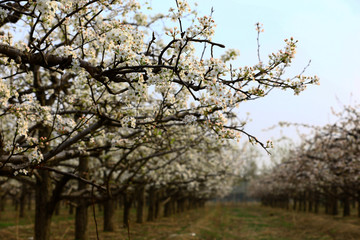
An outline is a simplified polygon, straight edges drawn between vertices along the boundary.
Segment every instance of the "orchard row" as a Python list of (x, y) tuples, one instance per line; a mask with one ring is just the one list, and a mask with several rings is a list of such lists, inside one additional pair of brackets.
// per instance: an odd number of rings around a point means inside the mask
[(0, 4), (0, 125), (0, 174), (5, 181), (27, 186), (35, 191), (35, 240), (46, 240), (50, 239), (50, 226), (52, 215), (59, 201), (68, 199), (79, 207), (79, 219), (76, 224), (76, 239), (85, 239), (86, 229), (86, 209), (92, 201), (103, 202), (120, 195), (131, 195), (137, 192), (146, 191), (149, 202), (153, 191), (161, 191), (166, 198), (177, 200), (184, 198), (206, 199), (225, 194), (229, 189), (233, 178), (240, 166), (233, 154), (239, 155), (227, 139), (239, 139), (242, 134), (251, 141), (267, 147), (244, 129), (246, 122), (239, 120), (234, 110), (242, 102), (265, 97), (273, 88), (292, 89), (296, 95), (310, 84), (318, 84), (318, 78), (299, 75), (292, 78), (283, 77), (285, 70), (290, 66), (296, 50), (296, 39), (285, 40), (285, 48), (269, 55), (268, 60), (259, 59), (259, 63), (251, 67), (235, 67), (230, 64), (238, 54), (238, 50), (219, 51), (226, 46), (212, 40), (215, 30), (215, 23), (211, 16), (201, 16), (185, 1), (175, 0), (168, 12), (154, 14), (148, 2), (142, 5), (135, 0), (111, 1), (94, 0), (56, 1), (47, 0), (25, 1), (12, 0)]
[(338, 118), (336, 123), (314, 129), (314, 133), (310, 136), (303, 140), (302, 144), (291, 150), (285, 160), (274, 168), (271, 172), (256, 180), (252, 184), (252, 194), (260, 198), (265, 205), (285, 207), (288, 208), (291, 201), (293, 204), (293, 208), (318, 212), (320, 207), (323, 206), (326, 213), (336, 215), (339, 211), (339, 203), (341, 203), (343, 216), (349, 216), (351, 207), (357, 203), (358, 207), (358, 215), (360, 218), (360, 117), (359, 106), (351, 107), (344, 107), (343, 112), (336, 114)]

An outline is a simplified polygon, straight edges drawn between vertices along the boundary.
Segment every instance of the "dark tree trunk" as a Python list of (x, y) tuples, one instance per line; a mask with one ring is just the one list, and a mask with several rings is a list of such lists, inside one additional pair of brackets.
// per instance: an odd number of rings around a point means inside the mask
[(298, 207), (298, 211), (301, 211), (303, 208), (303, 201), (302, 196), (300, 196), (299, 201)]
[(23, 183), (22, 186), (22, 191), (20, 197), (20, 208), (19, 217), (22, 218), (25, 216), (25, 211), (26, 199), (27, 191), (27, 187), (25, 183)]
[[(60, 195), (59, 190), (60, 192), (61, 188), (53, 191), (51, 176), (50, 172), (39, 169), (38, 176), (36, 180), (35, 195), (35, 219), (34, 230), (35, 240), (50, 240), (50, 231), (51, 219), (54, 209), (54, 204), (58, 199)], [(41, 89), (42, 85), (42, 79), (40, 75), (40, 66), (36, 65), (31, 65), (31, 69), (33, 72), (33, 83), (36, 97), (42, 107), (46, 105), (45, 90)], [(50, 137), (50, 131), (52, 130), (44, 126), (43, 126), (38, 133), (38, 138), (45, 137)], [(43, 153), (49, 150), (46, 145), (40, 149)]]
[(346, 216), (350, 216), (350, 200), (348, 194), (347, 196), (345, 192), (345, 196), (343, 198), (343, 214), (344, 218)]
[(184, 211), (184, 202), (185, 204), (184, 198), (180, 198), (182, 199), (178, 199), (177, 202), (177, 213), (185, 212)]
[(32, 192), (30, 191), (28, 191), (27, 200), (27, 209), (30, 210), (32, 209)]
[(6, 195), (5, 193), (2, 197), (1, 195), (0, 206), (0, 210), (3, 211), (4, 211), (6, 203)]
[(314, 213), (318, 214), (319, 212), (319, 205), (320, 203), (319, 194), (318, 192), (314, 192)]
[(171, 211), (172, 213), (171, 209), (172, 205), (171, 204), (171, 200), (170, 198), (165, 202), (164, 207), (164, 217), (168, 217), (171, 216)]
[(131, 207), (132, 201), (130, 193), (124, 193), (124, 200), (123, 217), (123, 227), (125, 228), (129, 228), (130, 213), (130, 209)]
[(330, 197), (327, 195), (325, 195), (324, 205), (325, 207), (325, 214), (330, 214), (330, 209), (329, 211), (330, 207)]
[(155, 217), (155, 189), (152, 187), (150, 187), (148, 194), (148, 210), (147, 221), (154, 221)]
[(142, 185), (138, 187), (137, 192), (137, 209), (136, 214), (137, 212), (136, 218), (136, 222), (139, 223), (143, 223), (143, 215), (145, 200), (145, 187), (146, 186)]
[(50, 172), (42, 170), (38, 170), (37, 181), (35, 188), (35, 211), (34, 240), (50, 240), (50, 230), (51, 218), (54, 212), (56, 204), (60, 201), (60, 197), (63, 189), (65, 185), (69, 180), (69, 176), (63, 176), (55, 185), (55, 187), (52, 186)]
[(60, 216), (60, 203), (59, 201), (56, 205), (54, 215), (58, 216), (59, 214)]
[(360, 219), (360, 193), (359, 191), (357, 200), (358, 206), (358, 216)]
[(19, 200), (18, 196), (13, 196), (12, 199), (13, 197), (13, 202), (14, 210), (17, 212), (19, 209)]
[(332, 203), (331, 206), (332, 204), (331, 213), (333, 215), (337, 215), (338, 213), (338, 199), (336, 197), (337, 191), (335, 187), (333, 190), (334, 196), (332, 196), (331, 203)]
[(309, 191), (308, 196), (308, 211), (311, 212), (313, 211), (314, 193), (311, 191)]
[(87, 230), (88, 214), (88, 208), (85, 201), (83, 200), (79, 200), (80, 204), (77, 208), (76, 206), (75, 217), (75, 239), (78, 240), (87, 240), (88, 238)]
[(160, 208), (160, 199), (159, 194), (160, 194), (159, 192), (155, 192), (155, 201), (154, 216), (156, 220), (159, 216)]
[(295, 198), (293, 198), (293, 210), (296, 210), (297, 206), (297, 199)]
[(303, 207), (302, 211), (305, 212), (307, 211), (307, 196), (306, 192), (304, 192), (302, 197), (303, 203)]
[(35, 240), (50, 240), (50, 227), (52, 214), (52, 210), (50, 208), (49, 204), (51, 196), (52, 187), (51, 184), (50, 173), (46, 171), (40, 170), (39, 173), (41, 179), (37, 179), (37, 183), (35, 189), (35, 218), (35, 224), (34, 228)]
[(69, 206), (69, 215), (73, 215), (74, 211), (74, 207), (72, 203), (70, 203)]
[[(78, 200), (76, 209), (75, 214), (75, 239), (78, 240), (87, 240), (88, 238), (87, 230), (88, 218), (88, 204), (86, 199), (82, 198)], [(80, 178), (81, 177), (86, 178), (89, 169), (88, 168), (88, 158), (79, 158), (79, 165), (78, 169)], [(81, 181), (78, 181), (78, 190), (82, 190), (86, 189), (87, 184)]]
[(103, 210), (104, 216), (104, 231), (113, 232), (115, 228), (114, 215), (115, 211), (115, 207), (116, 203), (114, 199), (108, 199), (104, 201), (103, 206), (104, 212)]

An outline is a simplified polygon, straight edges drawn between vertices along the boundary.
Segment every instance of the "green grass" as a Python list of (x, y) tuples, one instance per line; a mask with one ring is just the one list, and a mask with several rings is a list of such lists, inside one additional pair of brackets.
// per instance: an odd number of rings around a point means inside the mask
[(8, 223), (2, 222), (0, 224), (0, 229), (3, 228), (10, 227), (8, 226), (13, 226), (16, 224), (12, 223)]
[[(186, 239), (201, 240), (331, 240), (343, 240), (360, 239), (360, 219), (355, 217), (339, 218), (334, 218), (330, 216), (268, 208), (253, 204), (240, 205), (232, 204), (209, 204), (206, 208), (188, 211), (177, 215), (166, 218), (162, 217), (153, 222), (146, 222), (142, 224), (134, 223), (135, 211), (131, 211), (131, 219), (130, 226), (131, 240), (182, 240)], [(18, 240), (27, 239), (32, 236), (33, 226), (33, 212), (27, 212), (27, 217), (19, 219), (12, 207), (0, 213), (0, 239)], [(74, 231), (74, 215), (69, 215), (67, 209), (63, 208), (59, 215), (53, 217), (52, 240), (59, 240), (73, 239)], [(96, 216), (101, 240), (127, 240), (127, 229), (122, 228), (122, 218), (121, 209), (117, 209), (116, 213), (117, 227), (115, 232), (102, 232), (102, 212), (96, 211)], [(96, 235), (92, 212), (89, 210), (89, 233), (90, 239), (96, 239)]]

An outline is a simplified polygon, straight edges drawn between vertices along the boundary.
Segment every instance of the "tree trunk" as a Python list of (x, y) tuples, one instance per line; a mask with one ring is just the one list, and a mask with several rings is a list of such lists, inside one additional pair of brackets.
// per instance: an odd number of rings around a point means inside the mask
[(32, 209), (32, 194), (31, 189), (28, 193), (27, 200), (27, 209), (30, 210)]
[(303, 207), (302, 211), (305, 212), (307, 211), (307, 195), (305, 191), (304, 190), (302, 198), (303, 200)]
[(181, 198), (177, 200), (177, 213), (185, 212), (184, 211), (184, 202), (185, 204), (184, 198)]
[(27, 191), (27, 187), (25, 183), (24, 184), (23, 182), (22, 187), (20, 198), (20, 208), (19, 217), (22, 218), (25, 216), (25, 211), (26, 199)]
[(319, 213), (319, 204), (320, 200), (319, 198), (319, 194), (318, 192), (314, 192), (314, 213), (317, 213), (315, 214)]
[(161, 193), (160, 191), (156, 191), (155, 194), (155, 203), (154, 216), (156, 220), (159, 216), (161, 206), (160, 205), (161, 197)]
[(77, 208), (76, 206), (75, 217), (75, 239), (78, 240), (87, 240), (88, 238), (87, 230), (88, 216), (88, 208), (85, 201), (84, 200), (80, 200), (79, 202), (79, 206)]
[[(75, 214), (75, 239), (78, 240), (87, 240), (88, 238), (87, 230), (88, 218), (88, 204), (86, 199), (82, 198), (78, 200), (76, 209)], [(81, 177), (86, 178), (89, 169), (88, 168), (88, 158), (87, 158), (81, 157), (83, 158), (79, 158), (79, 165), (78, 169), (80, 178)], [(82, 190), (86, 189), (87, 184), (79, 180), (78, 183), (78, 190)]]
[(0, 210), (3, 211), (4, 211), (6, 203), (6, 195), (5, 193), (2, 197), (1, 195), (0, 204)]
[(131, 203), (132, 205), (132, 200), (130, 194), (131, 193), (124, 193), (124, 206), (123, 211), (124, 209), (123, 216), (123, 227), (125, 228), (129, 228), (130, 213)]
[(46, 171), (40, 170), (39, 173), (41, 179), (37, 179), (37, 183), (35, 189), (35, 202), (36, 200), (35, 207), (35, 224), (34, 228), (35, 240), (50, 240), (50, 226), (51, 222), (52, 212), (49, 205), (51, 194), (52, 188), (50, 176), (50, 173)]
[(155, 217), (155, 191), (154, 187), (150, 187), (148, 194), (148, 210), (147, 221), (154, 221)]
[(59, 216), (60, 214), (60, 203), (62, 202), (58, 202), (56, 205), (54, 215)]
[(338, 189), (334, 188), (333, 189), (334, 196), (331, 197), (332, 206), (331, 210), (331, 214), (333, 215), (337, 215), (338, 213), (338, 199), (336, 198), (337, 190)]
[(309, 191), (308, 196), (308, 211), (311, 212), (313, 211), (314, 193), (311, 191)]
[(74, 211), (74, 207), (72, 203), (70, 203), (69, 206), (69, 213), (67, 214), (72, 215), (73, 215)]
[(103, 206), (104, 212), (103, 210), (104, 216), (104, 231), (113, 232), (115, 228), (114, 215), (115, 211), (115, 207), (116, 203), (114, 199), (108, 199), (104, 201)]
[(293, 210), (295, 211), (297, 207), (297, 200), (295, 196), (293, 199)]
[[(51, 219), (54, 209), (54, 202), (59, 198), (61, 187), (54, 192), (53, 191), (51, 176), (50, 172), (39, 169), (38, 176), (36, 180), (35, 195), (35, 219), (34, 230), (35, 240), (50, 240), (50, 231)], [(41, 89), (42, 85), (40, 71), (40, 66), (36, 65), (30, 65), (31, 69), (33, 72), (33, 81), (36, 97), (42, 107), (46, 105), (45, 90)], [(50, 137), (51, 131), (49, 127), (42, 126), (38, 133), (38, 138), (45, 137)], [(46, 145), (41, 148), (42, 153), (46, 153), (49, 149)]]
[(16, 195), (11, 198), (13, 198), (13, 202), (14, 210), (17, 212), (19, 209), (19, 199), (17, 195)]
[(358, 216), (360, 219), (360, 192), (359, 190), (357, 199), (358, 207)]
[(347, 196), (345, 192), (345, 196), (343, 198), (343, 214), (344, 218), (346, 216), (350, 216), (350, 200), (348, 194)]
[(301, 211), (303, 208), (303, 200), (301, 195), (299, 199), (299, 205), (298, 203), (299, 207), (298, 205), (298, 211)]
[(142, 185), (138, 187), (137, 192), (137, 209), (136, 214), (137, 212), (136, 218), (136, 222), (139, 223), (143, 223), (143, 215), (145, 200), (145, 187), (146, 186)]
[(164, 204), (164, 217), (168, 217), (171, 216), (171, 202), (170, 200), (168, 201)]

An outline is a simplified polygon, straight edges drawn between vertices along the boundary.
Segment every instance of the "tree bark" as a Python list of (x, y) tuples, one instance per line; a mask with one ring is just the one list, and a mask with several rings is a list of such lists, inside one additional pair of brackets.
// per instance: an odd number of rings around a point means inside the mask
[(311, 191), (309, 191), (308, 194), (308, 211), (311, 212), (313, 211), (314, 195), (315, 194)]
[(104, 231), (111, 232), (113, 232), (115, 228), (114, 215), (115, 211), (115, 207), (116, 203), (114, 199), (108, 199), (104, 201), (103, 206), (104, 212), (103, 210), (104, 216)]
[(137, 212), (136, 218), (136, 222), (139, 223), (143, 223), (143, 215), (145, 200), (145, 187), (146, 186), (142, 185), (138, 187), (137, 192), (137, 209), (136, 214)]
[(343, 215), (344, 217), (349, 216), (350, 216), (350, 200), (348, 194), (347, 196), (345, 192), (345, 196), (343, 198)]
[(159, 216), (160, 210), (161, 193), (160, 191), (156, 191), (155, 194), (155, 201), (154, 216), (156, 220)]
[[(75, 239), (78, 240), (87, 240), (88, 238), (87, 230), (88, 220), (88, 204), (86, 199), (82, 198), (78, 200), (76, 209), (75, 214)], [(79, 158), (79, 165), (78, 169), (80, 178), (81, 177), (86, 178), (88, 170), (88, 158), (84, 157), (86, 158)], [(87, 184), (81, 181), (78, 181), (78, 190), (82, 190), (86, 189)]]
[(147, 221), (154, 221), (155, 217), (155, 191), (154, 187), (150, 187), (148, 194), (148, 210)]
[(331, 204), (332, 202), (331, 210), (331, 214), (333, 215), (337, 215), (338, 213), (338, 200), (336, 196), (337, 196), (337, 191), (336, 187), (334, 187), (332, 188), (333, 196), (331, 196)]
[(0, 211), (4, 211), (6, 203), (6, 194), (5, 194), (1, 196), (0, 201)]
[(360, 192), (359, 190), (357, 198), (358, 208), (358, 216), (360, 219)]
[(314, 213), (317, 213), (315, 214), (319, 213), (319, 205), (320, 203), (319, 194), (318, 192), (314, 192)]
[(293, 199), (293, 210), (295, 211), (297, 208), (297, 199), (295, 196)]
[(50, 201), (52, 188), (51, 183), (50, 174), (48, 171), (40, 170), (39, 173), (41, 179), (37, 179), (37, 183), (35, 189), (36, 200), (35, 207), (35, 223), (34, 230), (35, 240), (50, 240), (50, 228), (52, 213), (49, 204)]
[(131, 193), (124, 193), (124, 202), (123, 223), (123, 227), (125, 228), (129, 228), (130, 213), (131, 203), (132, 205), (132, 200), (130, 194)]
[(30, 210), (32, 209), (32, 192), (31, 191), (32, 190), (28, 191), (27, 200), (27, 209)]
[(25, 209), (26, 201), (27, 191), (27, 187), (25, 183), (22, 183), (22, 188), (20, 198), (20, 208), (19, 217), (22, 218), (25, 216)]
[(56, 205), (54, 215), (58, 216), (60, 213), (60, 203), (59, 201)]
[(80, 204), (77, 208), (76, 206), (75, 217), (75, 239), (78, 240), (87, 240), (88, 238), (87, 232), (88, 212), (88, 208), (86, 204), (81, 199)]
[(69, 205), (69, 213), (67, 214), (72, 215), (73, 215), (74, 211), (74, 207), (72, 203), (70, 204)]
[(168, 217), (171, 216), (171, 202), (170, 200), (168, 201), (164, 204), (164, 217)]

